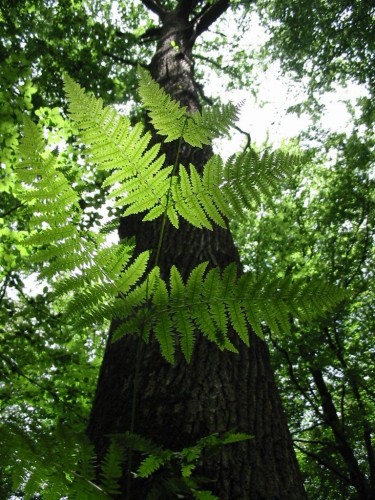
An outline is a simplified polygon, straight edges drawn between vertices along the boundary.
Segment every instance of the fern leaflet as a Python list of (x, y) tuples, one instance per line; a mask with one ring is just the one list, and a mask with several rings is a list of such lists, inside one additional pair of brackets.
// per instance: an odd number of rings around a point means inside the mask
[(211, 143), (212, 139), (220, 135), (227, 134), (230, 128), (238, 120), (238, 108), (232, 104), (228, 104), (221, 107), (213, 107), (209, 109), (204, 108), (202, 112), (198, 110), (190, 114), (186, 108), (181, 106), (175, 101), (154, 81), (146, 70), (139, 68), (139, 74), (140, 78), (139, 87), (139, 93), (144, 107), (148, 112), (155, 130), (161, 135), (166, 136), (164, 142), (169, 142), (182, 138), (191, 146), (200, 148)]

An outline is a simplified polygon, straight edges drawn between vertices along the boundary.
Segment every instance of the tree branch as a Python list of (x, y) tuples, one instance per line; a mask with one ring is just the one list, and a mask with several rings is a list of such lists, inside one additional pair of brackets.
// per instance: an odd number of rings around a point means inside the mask
[(330, 464), (324, 460), (318, 455), (294, 443), (295, 448), (296, 448), (300, 451), (316, 461), (321, 465), (326, 468), (330, 470), (339, 477), (345, 482), (350, 485), (352, 484), (350, 480), (345, 476), (335, 467)]
[(25, 205), (25, 203), (18, 203), (17, 205), (2, 213), (0, 213), (0, 218), (3, 218), (9, 215), (13, 212), (17, 210), (21, 207)]
[(220, 70), (225, 72), (228, 67), (229, 66), (223, 66), (215, 60), (208, 57), (204, 56), (200, 54), (194, 53), (194, 58), (203, 60), (203, 61), (207, 62), (214, 67), (215, 67)]
[(246, 136), (246, 140), (247, 140), (246, 144), (244, 148), (244, 151), (251, 148), (251, 137), (250, 133), (247, 132), (242, 129), (238, 126), (237, 125), (233, 125), (233, 129), (234, 128), (242, 134)]
[(338, 416), (332, 396), (324, 379), (322, 371), (319, 369), (311, 367), (310, 370), (321, 399), (324, 418), (327, 424), (332, 430), (338, 450), (342, 457), (347, 468), (353, 485), (361, 497), (366, 498), (369, 491), (369, 484), (366, 477), (363, 472), (350, 444)]
[(117, 62), (135, 67), (140, 66), (145, 68), (147, 70), (148, 66), (138, 61), (134, 61), (134, 60), (115, 55), (108, 51), (103, 51), (103, 55), (107, 56), (111, 58)]
[(163, 8), (160, 4), (158, 0), (141, 0), (141, 1), (145, 7), (153, 12), (162, 20), (165, 16), (167, 14), (167, 10)]
[(308, 432), (320, 426), (324, 426), (325, 424), (325, 422), (321, 421), (319, 421), (313, 424), (308, 427), (296, 430), (297, 431), (291, 431), (291, 435), (294, 436), (295, 434), (299, 435), (305, 432)]
[(230, 0), (218, 0), (217, 2), (209, 6), (210, 7), (205, 6), (199, 14), (195, 17), (194, 22), (195, 26), (193, 36), (193, 42), (217, 20), (230, 6)]
[(299, 382), (295, 373), (294, 367), (288, 351), (280, 346), (277, 342), (275, 338), (270, 333), (270, 338), (271, 342), (276, 349), (283, 355), (287, 363), (288, 367), (287, 367), (290, 378), (294, 385), (304, 398), (308, 401), (315, 412), (318, 418), (321, 418), (322, 416), (316, 404)]
[(183, 13), (187, 14), (186, 18), (191, 13), (196, 6), (198, 2), (197, 0), (179, 0), (177, 8), (178, 11)]
[(5, 277), (1, 285), (0, 298), (0, 305), (3, 300), (7, 290), (8, 285), (10, 278), (10, 273), (8, 272), (5, 276)]

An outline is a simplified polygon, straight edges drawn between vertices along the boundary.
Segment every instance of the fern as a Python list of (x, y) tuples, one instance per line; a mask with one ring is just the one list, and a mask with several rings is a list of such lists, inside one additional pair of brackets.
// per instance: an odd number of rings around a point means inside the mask
[[(231, 265), (223, 270), (207, 268), (207, 263), (198, 264), (184, 284), (178, 268), (172, 267), (168, 282), (162, 279), (157, 266), (146, 275), (149, 262), (149, 251), (133, 258), (133, 241), (107, 247), (104, 234), (82, 231), (79, 226), (82, 215), (77, 194), (68, 182), (55, 155), (47, 151), (42, 131), (26, 118), (21, 150), (23, 160), (18, 171), (19, 178), (28, 188), (21, 197), (32, 214), (34, 231), (24, 243), (39, 247), (33, 259), (41, 268), (41, 276), (55, 277), (55, 297), (63, 296), (67, 299), (66, 314), (77, 326), (93, 324), (116, 317), (122, 321), (112, 336), (113, 342), (126, 334), (137, 334), (147, 341), (151, 334), (155, 334), (163, 355), (170, 363), (174, 363), (176, 347), (180, 348), (187, 362), (191, 360), (198, 331), (221, 348), (237, 352), (232, 342), (234, 333), (249, 346), (249, 326), (261, 337), (264, 324), (276, 333), (289, 332), (290, 314), (305, 321), (333, 307), (342, 297), (342, 293), (322, 282), (301, 283), (286, 279), (255, 278), (250, 274), (238, 278), (235, 266)], [(251, 150), (233, 156), (225, 163), (216, 155), (205, 164), (201, 175), (194, 166), (164, 167), (165, 155), (159, 156), (160, 145), (149, 146), (151, 136), (139, 123), (131, 128), (129, 119), (118, 114), (114, 109), (103, 107), (102, 100), (86, 94), (73, 80), (66, 76), (65, 83), (71, 117), (75, 121), (90, 160), (109, 173), (102, 186), (109, 188), (109, 198), (116, 198), (116, 206), (126, 207), (123, 216), (145, 211), (144, 220), (152, 220), (162, 215), (178, 228), (180, 216), (195, 226), (212, 229), (212, 222), (226, 228), (228, 219), (240, 216), (248, 208), (270, 196), (273, 188), (290, 172), (295, 160), (280, 153), (259, 155)], [(148, 73), (140, 70), (140, 95), (156, 129), (169, 140), (183, 139), (195, 146), (210, 142), (215, 134), (226, 133), (236, 116), (235, 107), (190, 113), (172, 100), (151, 78)]]
[(102, 489), (111, 495), (115, 495), (120, 493), (119, 485), (119, 481), (123, 473), (123, 466), (126, 456), (124, 447), (119, 443), (112, 439), (105, 456), (101, 465), (101, 481), (100, 485)]
[[(103, 187), (110, 187), (109, 198), (116, 198), (115, 207), (125, 207), (123, 215), (145, 212), (143, 221), (150, 221), (166, 214), (173, 225), (178, 229), (180, 216), (196, 227), (212, 228), (212, 222), (226, 228), (225, 219), (237, 218), (248, 208), (261, 201), (263, 197), (269, 197), (272, 189), (284, 177), (290, 173), (293, 164), (296, 160), (280, 153), (265, 154), (261, 157), (253, 150), (231, 157), (225, 165), (217, 155), (213, 157), (205, 164), (202, 177), (192, 164), (188, 170), (180, 164), (177, 175), (172, 166), (164, 166), (165, 155), (158, 156), (161, 145), (148, 146), (151, 136), (149, 132), (144, 134), (139, 123), (132, 129), (128, 119), (109, 107), (103, 108), (102, 100), (88, 95), (69, 77), (65, 77), (65, 86), (70, 104), (70, 114), (80, 130), (81, 140), (85, 144), (90, 160), (96, 163), (99, 169), (112, 172), (103, 183)], [(140, 84), (139, 91), (145, 107), (149, 111), (153, 125), (169, 141), (182, 138), (194, 146), (207, 144), (219, 133), (226, 133), (236, 118), (236, 108), (230, 105), (220, 111), (216, 108), (190, 114), (176, 103), (153, 81), (147, 72), (140, 70)], [(200, 132), (201, 141), (197, 139)]]
[(6, 424), (1, 427), (1, 437), (2, 453), (8, 460), (12, 467), (13, 485), (14, 490), (21, 489), (25, 499), (34, 498), (35, 494), (41, 495), (43, 499), (55, 500), (63, 497), (92, 500), (102, 500), (109, 497), (106, 493), (92, 482), (95, 477), (93, 463), (93, 447), (86, 437), (60, 425), (50, 434), (33, 434), (29, 431), (25, 431), (14, 425)]
[(171, 450), (160, 450), (158, 455), (152, 454), (146, 457), (140, 464), (136, 473), (137, 477), (146, 478), (153, 474), (163, 466), (167, 462), (172, 459), (173, 453)]
[[(23, 160), (17, 168), (17, 175), (24, 188), (19, 191), (18, 197), (26, 203), (26, 211), (31, 215), (30, 224), (34, 231), (23, 243), (29, 245), (44, 247), (48, 244), (48, 249), (42, 248), (33, 255), (32, 260), (36, 262), (50, 263), (62, 255), (76, 255), (80, 253), (81, 243), (77, 229), (77, 224), (81, 216), (78, 194), (73, 189), (63, 173), (58, 169), (58, 158), (52, 153), (46, 150), (46, 144), (41, 129), (25, 117), (24, 122), (24, 136), (21, 141), (20, 150)], [(62, 261), (56, 266), (61, 271), (64, 267)]]
[(152, 78), (149, 72), (139, 67), (139, 92), (144, 108), (148, 111), (152, 124), (157, 132), (161, 135), (166, 136), (164, 142), (170, 142), (181, 138), (193, 147), (201, 147), (205, 144), (211, 144), (212, 140), (220, 135), (227, 134), (230, 128), (238, 120), (238, 108), (232, 104), (228, 104), (221, 107), (212, 107), (208, 109), (204, 108), (202, 112), (198, 110), (192, 113), (187, 112), (186, 107), (182, 107), (167, 94)]
[[(249, 273), (237, 278), (237, 268), (233, 263), (221, 272), (216, 268), (207, 271), (208, 262), (199, 265), (193, 270), (185, 284), (176, 267), (172, 267), (168, 286), (159, 275), (155, 277), (157, 285), (150, 293), (151, 302), (148, 325), (155, 330), (162, 354), (169, 362), (174, 363), (175, 346), (177, 341), (186, 360), (190, 361), (194, 347), (196, 331), (200, 331), (205, 336), (221, 348), (236, 352), (230, 338), (230, 327), (234, 330), (245, 344), (249, 346), (249, 326), (260, 336), (263, 336), (263, 324), (277, 334), (290, 332), (290, 316), (306, 321), (313, 319), (318, 314), (331, 310), (336, 305), (338, 300), (345, 298), (346, 292), (339, 290), (334, 286), (319, 281), (303, 282), (298, 281), (294, 282), (288, 277), (283, 279), (270, 279), (267, 275), (256, 278)], [(115, 340), (121, 337), (121, 331), (116, 331)], [(143, 321), (141, 316), (137, 321)]]
[(87, 148), (87, 152), (91, 160), (96, 163), (99, 169), (112, 172), (102, 185), (111, 188), (109, 198), (116, 198), (116, 207), (129, 207), (125, 210), (124, 215), (141, 212), (152, 209), (161, 200), (165, 200), (169, 187), (169, 183), (165, 181), (172, 171), (172, 167), (163, 167), (165, 155), (157, 156), (161, 145), (156, 145), (148, 149), (151, 136), (150, 132), (143, 134), (143, 127), (140, 123), (131, 129), (129, 119), (120, 115), (113, 109), (109, 107), (103, 108), (102, 100), (89, 96), (72, 80), (67, 75), (64, 80), (66, 90), (70, 105), (69, 108), (72, 119), (77, 123), (81, 139)]

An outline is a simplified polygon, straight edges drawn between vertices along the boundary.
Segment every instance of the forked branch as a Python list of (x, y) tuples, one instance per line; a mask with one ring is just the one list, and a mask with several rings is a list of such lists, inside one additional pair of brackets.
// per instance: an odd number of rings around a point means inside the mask
[(161, 5), (159, 1), (157, 0), (141, 0), (144, 6), (153, 12), (162, 20), (165, 16), (167, 14), (167, 10), (163, 7)]

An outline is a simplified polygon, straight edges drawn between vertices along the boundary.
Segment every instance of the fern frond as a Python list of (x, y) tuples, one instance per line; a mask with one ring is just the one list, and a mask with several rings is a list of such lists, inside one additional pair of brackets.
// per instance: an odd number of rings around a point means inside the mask
[[(148, 146), (151, 136), (149, 132), (144, 133), (140, 124), (131, 129), (129, 120), (110, 108), (104, 108), (101, 100), (88, 95), (69, 77), (65, 77), (65, 87), (70, 104), (70, 114), (77, 124), (91, 160), (97, 163), (99, 169), (113, 171), (102, 185), (110, 188), (109, 198), (115, 198), (115, 206), (124, 208), (123, 216), (145, 212), (144, 221), (151, 221), (165, 213), (175, 228), (179, 226), (179, 215), (195, 226), (212, 229), (212, 222), (226, 228), (225, 220), (240, 216), (245, 209), (269, 196), (272, 189), (290, 170), (294, 160), (280, 153), (265, 154), (261, 157), (254, 151), (248, 151), (230, 158), (225, 165), (217, 156), (210, 159), (205, 166), (201, 177), (193, 165), (189, 165), (189, 171), (180, 164), (178, 174), (171, 177), (173, 166), (164, 166), (165, 155), (159, 156), (160, 145)], [(190, 113), (171, 99), (146, 71), (140, 69), (140, 92), (145, 108), (149, 111), (153, 125), (160, 134), (167, 136), (167, 141), (182, 138), (194, 146), (201, 146), (209, 143), (216, 134), (226, 132), (235, 119), (237, 111), (232, 105), (227, 105), (220, 112), (216, 108)]]
[(145, 458), (141, 463), (136, 473), (138, 477), (146, 478), (153, 474), (169, 460), (173, 454), (170, 450), (166, 450), (159, 454), (161, 455), (156, 455), (152, 454)]
[(153, 304), (159, 312), (155, 318), (156, 323), (155, 328), (155, 335), (160, 345), (162, 354), (170, 363), (174, 363), (174, 336), (172, 319), (167, 308), (168, 307), (169, 297), (167, 288), (165, 282), (160, 278), (153, 297)]
[(96, 477), (95, 464), (95, 456), (94, 445), (90, 441), (84, 433), (80, 438), (79, 443), (77, 455), (78, 464), (77, 468), (77, 472), (84, 480), (89, 481), (94, 481)]
[(149, 72), (141, 68), (139, 70), (139, 92), (144, 108), (148, 111), (152, 124), (157, 132), (166, 137), (163, 141), (168, 142), (182, 138), (186, 142), (192, 146), (201, 148), (204, 145), (210, 144), (213, 138), (228, 133), (229, 129), (238, 120), (238, 108), (232, 104), (227, 104), (221, 107), (213, 107), (189, 113), (186, 108), (181, 106), (168, 95), (152, 78)]
[(18, 197), (33, 207), (28, 210), (32, 213), (39, 215), (35, 220), (39, 225), (45, 222), (53, 226), (54, 218), (52, 214), (71, 214), (73, 207), (79, 212), (78, 195), (73, 189), (63, 173), (59, 170), (57, 158), (53, 153), (46, 151), (46, 142), (43, 136), (43, 131), (26, 116), (24, 118), (23, 136), (20, 143), (19, 149), (21, 154), (22, 160), (17, 169), (17, 176), (24, 185), (26, 189), (18, 193)]
[(125, 298), (118, 298), (114, 301), (112, 309), (112, 317), (118, 318), (123, 320), (111, 336), (113, 343), (124, 335), (135, 334), (141, 335), (142, 339), (147, 341), (151, 327), (151, 321), (152, 317), (151, 310), (146, 305), (147, 301), (152, 297), (154, 291), (158, 285), (160, 272), (159, 268), (155, 267), (141, 283), (131, 289)]
[(235, 124), (238, 119), (239, 107), (229, 103), (218, 107), (219, 106), (204, 107), (201, 113), (199, 110), (189, 115), (183, 133), (183, 137), (185, 141), (194, 147), (200, 147), (211, 144), (212, 140), (217, 137), (228, 134), (230, 128)]
[[(20, 149), (22, 160), (17, 172), (22, 183), (27, 183), (23, 200), (27, 205), (27, 210), (34, 213), (31, 219), (34, 228), (33, 233), (24, 240), (24, 244), (40, 247), (32, 257), (33, 262), (40, 264), (40, 277), (54, 277), (56, 282), (55, 295), (64, 294), (67, 298), (66, 314), (79, 325), (111, 319), (116, 300), (119, 294), (124, 298), (140, 280), (145, 272), (149, 257), (149, 252), (145, 252), (131, 262), (133, 245), (124, 243), (106, 248), (104, 235), (80, 231), (78, 223), (82, 215), (78, 202), (78, 196), (59, 167), (55, 156), (46, 150), (46, 145), (41, 129), (25, 117), (24, 135)], [(67, 85), (76, 98), (82, 97), (82, 102), (72, 100), (71, 108), (91, 145), (95, 155), (103, 160), (105, 169), (110, 161), (109, 156), (103, 157), (103, 151), (100, 147), (93, 115), (91, 128), (89, 120), (82, 122), (82, 106), (94, 112), (103, 111), (102, 120), (116, 140), (122, 141), (133, 153), (132, 160), (136, 161), (139, 155), (143, 154), (150, 138), (142, 135), (141, 127), (131, 130), (127, 136), (115, 113), (103, 110), (101, 103), (88, 96), (73, 82), (69, 80)], [(160, 159), (154, 162), (157, 150), (145, 153), (152, 173), (159, 171)], [(108, 124), (106, 120), (116, 121)], [(59, 276), (63, 280), (59, 284)]]
[[(110, 319), (117, 296), (122, 293), (122, 298), (135, 286), (145, 272), (149, 256), (148, 252), (143, 253), (130, 263), (134, 245), (123, 243), (109, 247), (105, 247), (105, 239), (103, 235), (90, 232), (81, 233), (78, 223), (82, 214), (78, 201), (78, 197), (59, 167), (55, 157), (47, 151), (41, 129), (25, 118), (24, 137), (20, 149), (23, 159), (17, 173), (22, 183), (27, 182), (24, 198), (28, 208), (34, 214), (31, 220), (34, 227), (33, 233), (24, 240), (25, 244), (41, 247), (33, 254), (32, 260), (41, 266), (40, 277), (56, 277), (55, 296), (62, 294), (67, 295), (66, 314), (80, 325)], [(130, 132), (126, 140), (130, 140), (129, 147), (135, 150), (135, 157), (143, 152), (148, 143), (148, 138), (142, 137), (139, 127)], [(94, 110), (102, 109), (102, 105), (93, 98), (87, 97), (81, 102), (72, 104), (73, 112), (80, 116), (80, 111), (82, 104)], [(94, 143), (94, 150), (97, 145), (93, 138), (96, 132), (85, 123), (84, 130)], [(117, 137), (125, 138), (121, 128), (117, 123), (111, 131)], [(74, 83), (70, 82), (76, 97), (86, 95)], [(155, 151), (147, 156), (151, 162), (156, 155)], [(131, 140), (138, 137), (138, 143), (134, 145)], [(104, 116), (111, 118), (114, 114), (108, 113)], [(68, 279), (66, 273), (72, 274)], [(104, 152), (100, 150), (99, 156)], [(58, 283), (61, 276), (62, 282)]]
[(165, 155), (159, 156), (160, 145), (155, 145), (148, 149), (151, 136), (150, 132), (143, 133), (143, 126), (139, 123), (132, 129), (129, 119), (121, 115), (109, 107), (103, 107), (103, 101), (86, 94), (79, 85), (66, 75), (64, 80), (66, 91), (70, 105), (69, 109), (72, 118), (76, 123), (79, 129), (82, 142), (88, 147), (87, 151), (91, 159), (101, 170), (112, 171), (111, 175), (104, 181), (103, 187), (110, 187), (109, 198), (116, 198), (115, 207), (125, 207), (124, 215), (142, 212), (153, 209), (158, 205), (162, 205), (158, 210), (158, 217), (166, 208), (164, 204), (170, 183), (165, 181), (170, 174), (173, 167), (164, 167)]
[[(212, 229), (211, 221), (223, 227), (227, 227), (225, 219), (233, 219), (243, 216), (245, 209), (253, 207), (272, 195), (272, 191), (281, 181), (285, 177), (290, 174), (292, 167), (297, 160), (280, 153), (264, 154), (261, 158), (255, 151), (251, 150), (229, 158), (225, 165), (219, 156), (212, 156), (204, 167), (201, 177), (193, 165), (189, 165), (189, 173), (181, 164), (179, 168), (179, 176), (174, 179), (172, 184), (170, 204), (173, 210), (173, 216), (179, 215), (196, 227)], [(170, 218), (171, 223), (177, 227), (177, 223)]]
[[(129, 260), (128, 251), (120, 247), (120, 251), (113, 251), (107, 254), (105, 263), (98, 264), (97, 259), (93, 258), (93, 263), (90, 268), (82, 270), (84, 276), (80, 277), (64, 278), (61, 283), (56, 284), (56, 293), (67, 293), (74, 291), (73, 297), (68, 298), (65, 313), (76, 322), (77, 327), (95, 324), (117, 317), (121, 318), (122, 314), (116, 314), (117, 310), (139, 307), (144, 301), (147, 293), (146, 288), (135, 287), (144, 275), (149, 258), (149, 252), (145, 252), (139, 255), (130, 265), (126, 265)], [(115, 267), (124, 269), (118, 275), (112, 274)], [(126, 255), (123, 264), (118, 259), (119, 255)], [(137, 295), (130, 296), (137, 289)]]
[(120, 444), (114, 439), (112, 439), (105, 456), (101, 464), (101, 480), (100, 485), (102, 489), (111, 495), (116, 495), (121, 493), (119, 481), (122, 476), (123, 472), (122, 468), (126, 457), (124, 446)]
[(167, 94), (152, 78), (149, 72), (139, 67), (139, 85), (138, 92), (141, 98), (144, 107), (149, 113), (152, 125), (159, 134), (166, 136), (164, 142), (170, 142), (179, 139), (182, 135), (186, 119), (187, 113), (186, 107), (182, 107)]
[(173, 266), (170, 273), (170, 296), (173, 306), (174, 313), (173, 314), (173, 321), (180, 339), (180, 346), (186, 360), (189, 362), (191, 358), (193, 351), (195, 339), (195, 331), (193, 322), (187, 310), (182, 306), (185, 302), (185, 286), (181, 276), (177, 268)]
[[(174, 363), (175, 342), (178, 342), (185, 359), (190, 362), (193, 351), (197, 329), (220, 348), (237, 352), (229, 337), (229, 326), (248, 347), (250, 327), (262, 338), (262, 325), (265, 325), (277, 334), (290, 332), (290, 315), (302, 320), (309, 320), (331, 309), (344, 298), (345, 292), (327, 284), (314, 281), (310, 283), (294, 282), (289, 278), (279, 279), (271, 279), (266, 275), (258, 277), (248, 274), (237, 277), (237, 270), (234, 264), (229, 265), (221, 272), (216, 267), (207, 271), (207, 262), (198, 265), (191, 273), (185, 284), (177, 268), (172, 267), (168, 286), (158, 274), (156, 288), (150, 289), (151, 305), (147, 313), (147, 324), (150, 329), (153, 327), (163, 355), (169, 362)], [(132, 311), (128, 309), (130, 317), (128, 327), (132, 324)], [(138, 325), (141, 320), (141, 316), (137, 318)]]

